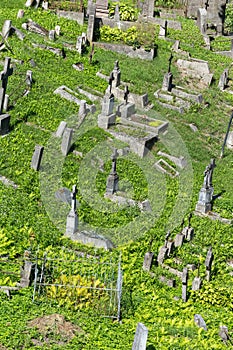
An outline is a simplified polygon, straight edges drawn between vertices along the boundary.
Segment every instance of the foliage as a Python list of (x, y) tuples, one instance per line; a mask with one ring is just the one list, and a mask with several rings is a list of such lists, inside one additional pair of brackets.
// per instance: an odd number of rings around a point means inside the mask
[(124, 2), (120, 2), (119, 0), (119, 3), (115, 2), (110, 3), (109, 8), (109, 16), (112, 17), (114, 16), (116, 4), (120, 5), (119, 6), (119, 8), (120, 20), (125, 21), (136, 21), (138, 17), (139, 11), (137, 8), (129, 4), (125, 4)]
[(224, 30), (227, 32), (232, 33), (233, 31), (233, 4), (230, 2), (228, 2), (226, 6), (225, 17), (224, 26)]

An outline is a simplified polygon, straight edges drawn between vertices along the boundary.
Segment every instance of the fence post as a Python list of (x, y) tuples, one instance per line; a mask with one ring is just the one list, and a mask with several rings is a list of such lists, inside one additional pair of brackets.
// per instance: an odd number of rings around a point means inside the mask
[(122, 288), (123, 278), (123, 274), (121, 268), (121, 257), (119, 260), (118, 266), (118, 270), (117, 287), (117, 297), (118, 305), (117, 318), (118, 322), (120, 321), (121, 317), (121, 302)]

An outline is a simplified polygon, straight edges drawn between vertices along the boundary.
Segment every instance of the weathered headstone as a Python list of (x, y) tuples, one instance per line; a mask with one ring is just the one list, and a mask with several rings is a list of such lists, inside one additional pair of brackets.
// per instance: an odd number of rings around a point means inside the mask
[(9, 37), (11, 30), (11, 24), (12, 24), (11, 20), (5, 20), (5, 21), (2, 28), (2, 33), (1, 31), (3, 39), (7, 39)]
[(86, 116), (87, 114), (87, 107), (86, 102), (85, 100), (81, 100), (80, 103), (79, 111), (78, 115), (81, 117)]
[(219, 80), (218, 87), (221, 91), (223, 91), (227, 85), (228, 81), (228, 77), (229, 71), (228, 69), (225, 69), (221, 75)]
[(194, 322), (196, 323), (198, 327), (202, 328), (207, 331), (207, 327), (205, 322), (201, 315), (199, 314), (195, 314), (194, 317)]
[(32, 158), (31, 164), (31, 168), (35, 170), (36, 171), (38, 171), (40, 167), (41, 162), (44, 149), (44, 147), (39, 145), (36, 145), (35, 148)]
[(32, 75), (32, 71), (31, 70), (27, 70), (26, 74), (26, 78), (25, 81), (28, 87), (31, 88), (33, 81)]
[(192, 286), (192, 290), (195, 291), (199, 290), (201, 287), (202, 282), (200, 277), (196, 277), (193, 279)]
[(212, 205), (213, 191), (212, 180), (213, 171), (216, 165), (215, 164), (215, 160), (213, 159), (212, 158), (210, 163), (206, 168), (204, 174), (204, 180), (203, 185), (200, 191), (199, 196), (198, 202), (196, 206), (196, 211), (203, 213), (207, 213), (211, 211)]
[(87, 36), (87, 40), (91, 43), (93, 40), (94, 30), (95, 18), (96, 6), (95, 4), (91, 2), (89, 7), (88, 8), (89, 14), (88, 21)]
[(66, 156), (69, 152), (71, 145), (72, 136), (73, 132), (73, 129), (69, 128), (66, 128), (63, 133), (62, 141), (61, 146), (61, 150), (63, 155)]
[(166, 246), (162, 246), (159, 251), (158, 258), (157, 256), (157, 261), (159, 265), (162, 264), (165, 259), (168, 255), (168, 248)]
[(101, 113), (98, 117), (98, 126), (105, 129), (108, 129), (110, 126), (115, 124), (116, 116), (116, 115), (117, 114), (113, 113), (114, 103), (114, 98), (113, 94), (106, 94), (103, 99), (102, 102), (102, 109)]
[(67, 127), (67, 123), (65, 121), (61, 121), (55, 135), (57, 137), (61, 137), (63, 135), (64, 131), (66, 128)]
[(114, 16), (114, 21), (116, 22), (120, 22), (120, 15), (119, 8), (119, 4), (117, 3), (115, 7)]
[(24, 14), (24, 10), (23, 9), (19, 9), (17, 16), (17, 18), (23, 18)]
[(76, 46), (77, 52), (81, 55), (82, 55), (83, 49), (83, 41), (81, 36), (78, 36), (77, 39)]
[(180, 233), (181, 234), (178, 234), (176, 235), (174, 243), (175, 247), (179, 247), (183, 245), (184, 241), (184, 235)]
[(146, 345), (147, 341), (148, 331), (147, 327), (145, 327), (145, 325), (141, 323), (139, 323), (138, 322), (136, 331), (132, 348), (132, 350), (146, 350)]
[(48, 34), (49, 40), (54, 41), (55, 39), (56, 31), (54, 30), (50, 30)]
[(152, 252), (147, 252), (144, 257), (143, 268), (144, 271), (150, 271), (152, 265), (154, 253)]
[(160, 26), (159, 33), (158, 37), (162, 39), (165, 39), (167, 32), (167, 20), (164, 20), (162, 24)]
[(29, 287), (31, 280), (32, 269), (33, 265), (31, 261), (27, 260), (25, 260), (24, 267), (20, 269), (20, 287), (25, 288), (25, 287)]
[(196, 22), (198, 27), (199, 27), (201, 33), (204, 34), (206, 33), (207, 27), (207, 12), (205, 8), (199, 8), (197, 12), (197, 22)]
[(76, 185), (74, 185), (72, 190), (71, 197), (71, 209), (67, 217), (66, 228), (66, 234), (69, 235), (74, 234), (76, 231), (77, 233), (78, 225), (78, 217), (76, 208), (77, 204), (76, 197), (77, 190)]
[(119, 61), (118, 60), (116, 61), (115, 62), (114, 68), (112, 72), (113, 74), (113, 78), (114, 78), (112, 82), (112, 87), (114, 87), (114, 88), (119, 86), (120, 84), (121, 73), (119, 65)]
[(106, 194), (111, 194), (111, 195), (118, 191), (119, 179), (116, 169), (116, 165), (117, 159), (118, 154), (116, 149), (114, 149), (114, 151), (112, 155), (112, 168), (110, 173), (107, 179), (106, 186)]
[(55, 28), (55, 32), (57, 36), (60, 36), (60, 31), (61, 27), (58, 25), (56, 25)]
[(173, 74), (170, 72), (169, 72), (165, 74), (164, 77), (163, 81), (162, 88), (163, 91), (167, 91), (171, 92), (172, 88), (172, 82)]
[(14, 69), (10, 68), (11, 59), (8, 57), (6, 57), (5, 60), (4, 64), (4, 68), (2, 72), (0, 74), (1, 85), (0, 90), (0, 114), (2, 113), (4, 102), (6, 92), (8, 81), (9, 76), (12, 75), (13, 70)]
[(229, 335), (228, 332), (228, 327), (224, 325), (222, 326), (220, 326), (219, 329), (219, 335), (224, 343), (226, 346), (229, 339), (230, 340), (231, 340)]
[(188, 269), (186, 268), (184, 268), (182, 274), (182, 279), (181, 277), (182, 283), (182, 300), (185, 302), (187, 302), (187, 292), (188, 276)]
[(212, 247), (210, 247), (207, 253), (206, 260), (205, 259), (206, 273), (206, 277), (207, 281), (210, 281), (211, 276), (211, 272), (212, 264), (214, 257), (212, 250)]

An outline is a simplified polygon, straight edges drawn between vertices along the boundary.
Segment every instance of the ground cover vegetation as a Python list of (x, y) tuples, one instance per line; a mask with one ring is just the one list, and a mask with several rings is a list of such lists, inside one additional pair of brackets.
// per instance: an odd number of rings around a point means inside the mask
[[(187, 304), (173, 297), (181, 295), (181, 283), (177, 278), (177, 288), (172, 289), (159, 282), (159, 275), (172, 276), (159, 267), (152, 266), (153, 277), (148, 273), (142, 271), (142, 264), (145, 252), (151, 250), (157, 254), (164, 241), (165, 230), (177, 199), (179, 184), (177, 179), (166, 178), (166, 204), (161, 215), (150, 229), (135, 241), (131, 239), (111, 252), (106, 252), (69, 241), (50, 219), (41, 198), (39, 174), (29, 167), (35, 144), (46, 145), (61, 121), (70, 116), (78, 114), (78, 106), (63, 99), (52, 92), (59, 86), (64, 84), (74, 91), (79, 86), (87, 90), (92, 88), (104, 94), (108, 83), (95, 75), (98, 70), (109, 76), (116, 60), (120, 62), (122, 80), (128, 83), (132, 92), (140, 94), (148, 92), (149, 98), (154, 104), (153, 113), (161, 120), (167, 120), (181, 136), (192, 160), (193, 176), (193, 188), (190, 205), (185, 218), (194, 209), (203, 180), (203, 172), (211, 157), (216, 159), (217, 166), (213, 178), (215, 194), (222, 194), (214, 201), (213, 210), (225, 218), (232, 219), (232, 204), (233, 192), (232, 179), (233, 153), (226, 149), (224, 159), (218, 159), (232, 108), (233, 94), (221, 93), (217, 87), (220, 75), (225, 68), (230, 67), (232, 60), (205, 49), (203, 39), (192, 20), (180, 19), (183, 30), (179, 31), (169, 29), (168, 34), (169, 41), (159, 40), (156, 27), (153, 41), (157, 48), (157, 55), (151, 63), (95, 48), (95, 53), (91, 65), (88, 58), (90, 47), (83, 56), (65, 47), (66, 59), (45, 50), (33, 47), (32, 43), (44, 43), (44, 38), (29, 32), (23, 42), (13, 35), (8, 40), (11, 51), (1, 51), (0, 56), (1, 65), (6, 56), (25, 61), (22, 65), (15, 63), (14, 74), (9, 78), (8, 91), (10, 98), (11, 132), (0, 140), (0, 173), (18, 185), (17, 190), (0, 183), (0, 256), (12, 260), (22, 258), (25, 250), (30, 250), (32, 255), (42, 258), (45, 251), (50, 258), (59, 257), (65, 260), (73, 259), (73, 254), (78, 251), (97, 256), (105, 262), (112, 258), (117, 260), (120, 253), (123, 272), (123, 287), (121, 311), (122, 323), (112, 319), (95, 317), (95, 310), (89, 305), (90, 299), (88, 293), (82, 293), (82, 303), (85, 307), (78, 308), (74, 301), (76, 296), (74, 291), (49, 287), (45, 296), (32, 302), (33, 286), (28, 288), (13, 292), (10, 300), (5, 293), (0, 293), (0, 348), (7, 349), (98, 349), (102, 350), (117, 349), (131, 349), (137, 322), (143, 322), (149, 329), (147, 349), (226, 349), (218, 334), (219, 325), (224, 324), (228, 326), (230, 335), (233, 336), (232, 291), (232, 265), (228, 264), (233, 258), (232, 225), (194, 216), (191, 223), (196, 235), (191, 244), (186, 244), (176, 252), (176, 259), (180, 259), (181, 263), (178, 267), (172, 255), (169, 261), (170, 265), (181, 270), (189, 263), (201, 264), (199, 275), (204, 278), (203, 264), (208, 249), (211, 245), (215, 256), (211, 283), (204, 282), (202, 289), (197, 292), (191, 292)], [(202, 91), (205, 103), (201, 105), (193, 105), (189, 111), (182, 114), (163, 108), (156, 103), (154, 92), (161, 87), (164, 75), (167, 70), (172, 45), (175, 39), (180, 39), (181, 49), (190, 52), (192, 57), (208, 60), (214, 79), (212, 86)], [(79, 219), (97, 227), (120, 228), (140, 215), (136, 209), (126, 209), (107, 215), (88, 205), (79, 190), (80, 181), (78, 173), (82, 158), (70, 153), (65, 160), (62, 171), (62, 185), (70, 189), (74, 183), (78, 185)], [(54, 29), (55, 25), (61, 25), (61, 37), (48, 45), (60, 48), (66, 43), (75, 45), (77, 36), (87, 29), (72, 21), (57, 17), (53, 11), (26, 9), (24, 18), (16, 19), (18, 10), (24, 6), (25, 1), (1, 0), (0, 9), (0, 29), (5, 19), (11, 19), (14, 26), (20, 28), (25, 19), (30, 18), (48, 29)], [(148, 184), (140, 168), (133, 162), (119, 159), (118, 173), (121, 179), (130, 180), (134, 200), (145, 200), (148, 194)], [(82, 152), (83, 158), (97, 145), (108, 138), (109, 134), (97, 128), (97, 113), (89, 117), (94, 127), (76, 140), (73, 149)], [(61, 332), (58, 319), (41, 330), (31, 322), (36, 318), (60, 314), (73, 325), (74, 329), (67, 333)], [(55, 282), (75, 283), (76, 279), (91, 286), (95, 284), (103, 286), (103, 281), (85, 279), (77, 273), (66, 279), (66, 268), (61, 266), (61, 276), (55, 276)], [(26, 71), (31, 68), (30, 59), (35, 59), (36, 65), (33, 69), (34, 84), (28, 96), (22, 97), (25, 87), (23, 82)], [(97, 172), (96, 187), (101, 196), (104, 192), (106, 181), (111, 165), (110, 159), (105, 165), (103, 172)], [(175, 83), (189, 89), (195, 89), (194, 83), (182, 78), (176, 66), (172, 64), (171, 69)], [(208, 331), (198, 328), (193, 321), (194, 314), (201, 314), (207, 323)], [(0, 285), (16, 285), (16, 278), (0, 274)], [(157, 142), (151, 152), (156, 158), (158, 150), (167, 151), (162, 142)], [(218, 38), (213, 44), (216, 51), (230, 44)], [(84, 71), (76, 72), (71, 66), (76, 62), (84, 63)], [(189, 126), (193, 122), (199, 130), (194, 134)], [(181, 230), (179, 225), (172, 232), (173, 236)], [(195, 277), (198, 271), (192, 271), (189, 276)], [(12, 267), (12, 272), (18, 272), (18, 267)], [(86, 98), (77, 92), (81, 99)], [(130, 2), (124, 6), (133, 6)], [(52, 300), (55, 294), (57, 302)]]

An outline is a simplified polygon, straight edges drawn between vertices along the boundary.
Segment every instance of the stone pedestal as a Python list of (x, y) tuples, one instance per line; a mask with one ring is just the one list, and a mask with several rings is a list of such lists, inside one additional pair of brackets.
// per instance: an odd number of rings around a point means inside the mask
[(213, 188), (201, 188), (199, 195), (199, 199), (197, 204), (196, 207), (196, 211), (206, 214), (207, 213), (212, 210), (212, 202), (211, 204), (213, 193)]
[(108, 176), (106, 186), (106, 194), (112, 194), (118, 191), (119, 178), (117, 174), (118, 173), (112, 173)]
[(135, 114), (135, 104), (131, 103), (126, 103), (128, 104), (122, 104), (119, 109), (120, 115), (121, 117), (126, 119), (131, 117), (131, 116)]
[(71, 210), (68, 215), (67, 218), (66, 229), (66, 233), (67, 235), (74, 234), (76, 231), (77, 233), (78, 225), (78, 219), (77, 212), (73, 210)]

